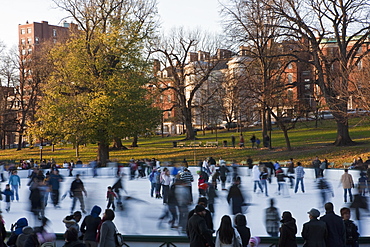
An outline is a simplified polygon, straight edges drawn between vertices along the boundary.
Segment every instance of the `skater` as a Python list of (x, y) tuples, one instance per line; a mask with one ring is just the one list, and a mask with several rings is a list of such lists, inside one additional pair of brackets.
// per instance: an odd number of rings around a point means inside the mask
[[(156, 179), (157, 169), (155, 168), (153, 169), (152, 169), (150, 174), (149, 174), (148, 178), (151, 184), (150, 196), (153, 197), (153, 195), (156, 189)], [(157, 199), (157, 194), (156, 197)]]
[(348, 173), (348, 169), (346, 169), (345, 168), (344, 173), (341, 177), (340, 183), (342, 184), (344, 191), (344, 200), (345, 204), (347, 201), (347, 193), (348, 191), (350, 202), (354, 201), (353, 200), (352, 193), (352, 188), (354, 188), (354, 184), (353, 180), (352, 175)]
[(55, 208), (59, 208), (59, 194), (60, 184), (63, 180), (63, 177), (60, 175), (58, 170), (56, 169), (57, 170), (53, 170), (49, 177), (48, 184), (50, 188), (52, 200), (53, 204)]
[(269, 179), (269, 175), (268, 171), (266, 167), (263, 167), (262, 172), (260, 174), (260, 178), (261, 186), (264, 187), (265, 191), (265, 196), (268, 197), (268, 189), (267, 180)]
[(312, 161), (312, 165), (314, 169), (315, 173), (315, 175), (316, 181), (319, 177), (320, 173), (320, 168), (321, 162), (317, 156), (316, 156), (314, 160)]
[(113, 210), (114, 212), (115, 210), (115, 205), (114, 201), (117, 196), (115, 193), (115, 192), (112, 191), (112, 187), (110, 186), (109, 185), (107, 189), (107, 193), (106, 197), (108, 202), (107, 207), (107, 209), (109, 209), (111, 205)]
[(255, 164), (253, 167), (252, 172), (254, 183), (254, 190), (252, 191), (256, 192), (257, 188), (257, 186), (259, 187), (262, 193), (263, 193), (263, 189), (260, 182), (260, 175), (261, 173), (259, 168), (259, 164)]
[(77, 174), (75, 179), (72, 183), (70, 189), (71, 193), (73, 197), (72, 205), (71, 210), (71, 214), (73, 213), (77, 199), (78, 201), (79, 199), (81, 210), (84, 214), (86, 214), (84, 201), (83, 192), (87, 197), (87, 193), (84, 187), (84, 185), (80, 178), (80, 174)]
[(317, 180), (317, 188), (319, 189), (322, 201), (322, 205), (323, 207), (325, 203), (328, 202), (329, 195), (332, 195), (330, 196), (334, 197), (334, 193), (330, 184), (325, 178), (319, 176)]
[(227, 201), (229, 205), (231, 205), (232, 210), (232, 214), (235, 215), (239, 213), (243, 213), (242, 207), (244, 203), (244, 198), (242, 193), (240, 189), (240, 185), (241, 181), (240, 177), (236, 177), (234, 181), (234, 184), (230, 187), (229, 192), (227, 197)]
[(11, 201), (15, 200), (14, 199), (14, 194), (17, 201), (19, 201), (19, 196), (18, 189), (22, 188), (21, 187), (21, 183), (20, 178), (18, 175), (18, 174), (17, 170), (13, 170), (15, 171), (12, 171), (12, 174), (9, 178), (9, 183), (11, 187), (12, 192), (13, 190), (13, 195), (11, 197)]
[(117, 206), (122, 210), (123, 210), (122, 197), (120, 193), (121, 188), (127, 195), (127, 192), (124, 187), (122, 183), (123, 182), (122, 180), (124, 175), (122, 174), (121, 173), (119, 178), (113, 186), (112, 185), (112, 190), (116, 193), (117, 197)]
[(303, 181), (305, 172), (300, 162), (297, 162), (297, 167), (295, 169), (296, 176), (296, 180), (295, 191), (293, 192), (297, 193), (299, 185), (300, 183), (301, 185), (301, 190), (304, 194), (305, 193), (304, 184), (304, 182)]
[(278, 237), (279, 229), (279, 224), (280, 218), (278, 210), (274, 205), (275, 202), (273, 198), (271, 198), (270, 201), (270, 207), (266, 208), (265, 211), (265, 222), (266, 232), (272, 237)]
[(222, 190), (226, 190), (225, 183), (226, 185), (226, 181), (229, 171), (230, 170), (226, 167), (226, 163), (222, 163), (220, 169), (219, 168), (220, 172), (221, 186)]
[(6, 184), (4, 191), (0, 192), (5, 195), (6, 208), (6, 212), (9, 212), (10, 211), (11, 201), (11, 197), (15, 195), (14, 194), (12, 190), (10, 189), (10, 185), (8, 184)]

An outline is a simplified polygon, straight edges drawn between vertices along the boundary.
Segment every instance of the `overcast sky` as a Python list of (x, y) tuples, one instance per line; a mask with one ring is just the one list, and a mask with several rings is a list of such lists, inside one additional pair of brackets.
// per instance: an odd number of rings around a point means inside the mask
[[(60, 25), (62, 18), (66, 16), (66, 14), (60, 10), (56, 9), (52, 1), (53, 0), (0, 0), (0, 41), (2, 41), (9, 47), (17, 45), (18, 39), (18, 24), (24, 24), (28, 21), (29, 23), (35, 22), (47, 21), (53, 25)], [(219, 4), (217, 0), (158, 0), (158, 9), (162, 25), (165, 30), (169, 30), (174, 26), (183, 26), (186, 28), (200, 28), (214, 32), (221, 32), (221, 25), (219, 15)]]

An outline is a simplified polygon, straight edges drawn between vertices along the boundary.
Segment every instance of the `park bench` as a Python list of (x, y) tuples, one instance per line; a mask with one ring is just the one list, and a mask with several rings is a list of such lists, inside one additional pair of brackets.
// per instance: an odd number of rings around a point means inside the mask
[(210, 141), (206, 142), (206, 145), (204, 146), (209, 147), (218, 147), (218, 142), (215, 142)]
[(342, 164), (343, 166), (343, 168), (347, 168), (351, 167), (353, 163), (347, 162), (346, 162)]
[(202, 142), (198, 141), (192, 141), (194, 142), (190, 142), (189, 147), (200, 147)]
[(179, 147), (185, 147), (186, 146), (186, 142), (178, 142), (177, 145)]

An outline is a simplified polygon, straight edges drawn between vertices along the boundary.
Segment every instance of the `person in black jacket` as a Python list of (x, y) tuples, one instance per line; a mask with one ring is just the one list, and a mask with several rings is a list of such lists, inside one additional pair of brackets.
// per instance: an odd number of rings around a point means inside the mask
[(65, 240), (66, 243), (62, 246), (65, 247), (86, 247), (86, 245), (80, 241), (78, 239), (78, 233), (76, 229), (74, 228), (68, 228), (64, 234)]
[(6, 231), (2, 215), (1, 214), (1, 210), (0, 213), (0, 247), (4, 247), (8, 246), (4, 243), (4, 241), (6, 237)]
[(206, 222), (204, 218), (204, 216), (206, 213), (205, 207), (201, 205), (197, 205), (195, 209), (195, 212), (193, 216), (188, 220), (186, 232), (187, 232), (187, 235), (190, 240), (190, 247), (213, 247), (214, 243), (212, 237), (212, 230), (207, 228)]
[[(211, 232), (214, 232), (214, 228), (212, 216), (211, 212), (206, 208), (208, 204), (208, 201), (206, 197), (200, 197), (198, 200), (198, 205), (200, 205), (204, 207), (205, 209), (205, 215), (203, 216), (206, 222), (207, 228), (213, 231)], [(189, 212), (188, 216), (188, 220), (193, 216), (195, 212), (195, 208)]]
[(343, 207), (340, 211), (341, 216), (343, 219), (346, 231), (346, 247), (357, 247), (359, 246), (358, 241), (359, 235), (358, 231), (358, 227), (354, 224), (352, 220), (350, 220), (351, 214), (350, 209), (345, 207)]
[(297, 230), (296, 221), (292, 216), (291, 212), (287, 211), (284, 211), (282, 215), (282, 220), (280, 221), (282, 224), (279, 230), (280, 234), (279, 242), (279, 246), (284, 247), (297, 247), (296, 240), (296, 236)]
[(239, 187), (241, 182), (240, 177), (236, 177), (234, 181), (234, 184), (230, 187), (229, 192), (227, 198), (227, 202), (232, 205), (232, 214), (235, 215), (239, 213), (242, 213), (242, 206), (244, 203), (244, 198), (241, 191)]
[(242, 246), (245, 247), (248, 245), (251, 235), (250, 227), (249, 229), (247, 226), (247, 221), (245, 215), (244, 215), (240, 213), (236, 215), (234, 221), (236, 230), (237, 230), (241, 238), (242, 242)]
[(333, 203), (329, 202), (325, 204), (325, 206), (326, 214), (320, 218), (320, 220), (325, 222), (327, 226), (328, 232), (328, 237), (326, 241), (326, 247), (345, 247), (345, 227), (342, 218), (334, 213), (334, 208)]
[(328, 233), (326, 225), (326, 223), (322, 221), (317, 219), (320, 215), (320, 212), (316, 209), (313, 208), (308, 212), (310, 221), (305, 223), (303, 226), (302, 233), (301, 232), (302, 237), (305, 241), (303, 246), (306, 247), (326, 247), (325, 241), (326, 241)]

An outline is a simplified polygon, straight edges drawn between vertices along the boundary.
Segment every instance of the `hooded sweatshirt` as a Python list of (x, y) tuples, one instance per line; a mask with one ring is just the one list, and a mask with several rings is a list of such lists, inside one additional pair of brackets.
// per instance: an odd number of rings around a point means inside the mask
[(15, 245), (18, 237), (22, 232), (23, 227), (28, 226), (28, 222), (26, 218), (21, 218), (15, 223), (14, 228), (15, 226), (15, 230), (11, 232), (11, 234), (7, 242), (7, 245), (12, 246), (10, 245)]
[(85, 217), (81, 225), (81, 232), (84, 233), (84, 241), (95, 241), (96, 239), (97, 229), (101, 221), (101, 219), (99, 216), (100, 212), (101, 214), (101, 209), (100, 207), (95, 205), (92, 209), (91, 212), (91, 214)]

